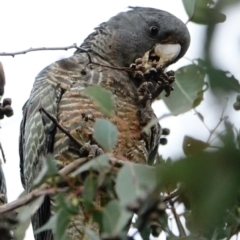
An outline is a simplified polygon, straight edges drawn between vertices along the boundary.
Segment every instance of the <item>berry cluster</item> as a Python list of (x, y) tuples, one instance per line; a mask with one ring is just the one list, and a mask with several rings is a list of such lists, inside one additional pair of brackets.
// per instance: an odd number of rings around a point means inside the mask
[(3, 101), (3, 103), (0, 103), (0, 119), (2, 119), (5, 117), (3, 116), (10, 117), (13, 115), (13, 110), (11, 106), (12, 100), (9, 98), (5, 98)]

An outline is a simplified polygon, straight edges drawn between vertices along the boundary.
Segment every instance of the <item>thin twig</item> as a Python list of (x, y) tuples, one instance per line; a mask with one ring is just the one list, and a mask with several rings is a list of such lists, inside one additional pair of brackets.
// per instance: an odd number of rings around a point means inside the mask
[(117, 67), (103, 64), (97, 63), (92, 61), (90, 62), (86, 65), (91, 64), (99, 66), (108, 68), (113, 69), (125, 71), (130, 72), (135, 72), (136, 70), (129, 67)]
[(2, 144), (0, 142), (0, 149), (3, 159), (4, 163), (6, 163), (6, 160), (3, 148), (2, 149)]
[(209, 144), (213, 142), (215, 139), (219, 138), (219, 136), (220, 136), (227, 131), (226, 130), (225, 128), (224, 130), (219, 133), (213, 138), (209, 141)]
[(172, 200), (169, 200), (169, 204), (171, 205), (171, 209), (175, 219), (180, 235), (180, 237), (185, 237), (187, 236), (184, 228), (176, 211), (174, 204)]
[(42, 106), (40, 110), (41, 111), (43, 111), (47, 116), (56, 126), (57, 127), (64, 133), (75, 143), (81, 148), (82, 146), (80, 142), (68, 131), (70, 130), (67, 130), (63, 127), (62, 127), (54, 116), (46, 111)]
[(163, 200), (165, 202), (169, 202), (167, 201), (171, 200), (179, 195), (179, 191), (177, 190), (173, 192), (172, 193), (167, 195), (168, 196), (165, 196)]
[[(48, 184), (42, 184), (40, 187), (35, 189), (31, 192), (22, 197), (10, 203), (0, 206), (0, 214), (3, 213), (11, 211), (29, 203), (34, 200), (38, 197), (42, 195), (51, 194), (56, 193), (53, 191), (46, 190), (48, 186)], [(84, 164), (87, 160), (87, 158), (82, 158), (75, 160), (66, 166), (59, 171), (59, 174), (63, 176), (67, 176), (68, 175), (78, 168), (80, 165)]]
[(78, 49), (78, 47), (76, 43), (73, 44), (69, 46), (63, 47), (46, 47), (34, 48), (30, 48), (26, 50), (15, 52), (2, 52), (1, 51), (0, 56), (10, 56), (14, 57), (16, 55), (26, 54), (27, 53), (37, 51), (48, 51), (63, 50), (67, 51), (67, 50), (75, 48), (76, 49)]
[(129, 72), (133, 72), (137, 70), (134, 69), (129, 67), (117, 67), (109, 65), (107, 65), (99, 63), (92, 61), (91, 54), (90, 56), (89, 50), (79, 47), (76, 48), (81, 52), (82, 52), (86, 53), (88, 57), (88, 61), (90, 61), (86, 64), (86, 68), (89, 64), (91, 64), (99, 66), (108, 68), (112, 69), (121, 70)]
[(195, 113), (203, 124), (210, 133), (211, 131), (208, 127), (204, 121), (199, 115), (200, 114), (194, 107), (193, 109)]
[(221, 117), (218, 123), (215, 128), (211, 131), (210, 130), (210, 134), (208, 138), (207, 143), (209, 143), (214, 132), (216, 131), (220, 124), (228, 118), (227, 116), (223, 117), (224, 118)]
[(131, 72), (135, 71), (135, 70), (129, 67), (118, 67), (107, 65), (102, 64), (92, 61), (91, 57), (89, 53), (89, 50), (79, 47), (78, 47), (76, 43), (73, 44), (65, 47), (49, 47), (31, 48), (22, 51), (12, 52), (0, 52), (0, 56), (10, 56), (15, 57), (16, 55), (20, 55), (25, 54), (30, 52), (39, 51), (49, 51), (64, 50), (66, 51), (74, 48), (81, 51), (81, 52), (85, 52), (88, 56), (88, 59), (89, 61), (87, 65), (92, 64), (99, 66), (105, 67), (113, 69), (122, 70), (129, 72)]
[(207, 141), (208, 144), (211, 140), (211, 138), (214, 133), (222, 122), (226, 120), (228, 118), (226, 115), (224, 118), (224, 114), (227, 107), (228, 101), (227, 102), (225, 107), (224, 107), (219, 121), (213, 130), (210, 131), (210, 134)]

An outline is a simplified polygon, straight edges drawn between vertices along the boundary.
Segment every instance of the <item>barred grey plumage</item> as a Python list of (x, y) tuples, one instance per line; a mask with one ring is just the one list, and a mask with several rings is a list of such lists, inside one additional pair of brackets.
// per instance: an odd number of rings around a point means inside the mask
[[(190, 39), (188, 31), (184, 24), (174, 16), (167, 12), (155, 9), (136, 7), (127, 12), (121, 13), (102, 24), (91, 34), (86, 38), (81, 47), (88, 50), (92, 60), (100, 65), (89, 64), (88, 54), (81, 50), (76, 51), (72, 57), (55, 62), (43, 70), (36, 78), (30, 96), (23, 109), (23, 119), (21, 124), (20, 149), (20, 162), (22, 182), (27, 191), (32, 191), (33, 183), (41, 168), (41, 157), (52, 152), (57, 163), (60, 168), (80, 157), (79, 148), (47, 118), (47, 116), (38, 110), (42, 107), (58, 119), (59, 123), (84, 145), (91, 139), (93, 125), (96, 119), (104, 116), (95, 103), (80, 92), (85, 88), (92, 85), (99, 85), (111, 91), (114, 97), (115, 113), (109, 120), (115, 124), (119, 131), (119, 138), (117, 146), (114, 150), (116, 157), (125, 158), (138, 163), (146, 163), (150, 155), (155, 154), (157, 150), (161, 131), (159, 123), (154, 125), (148, 135), (143, 135), (141, 121), (138, 111), (137, 84), (126, 71), (104, 67), (104, 65), (119, 67), (124, 67), (128, 66), (147, 51), (154, 47), (156, 43), (167, 44), (177, 44), (181, 46), (179, 54), (173, 59), (169, 60), (168, 64), (175, 62), (184, 55), (189, 45)], [(51, 212), (50, 200), (47, 196), (42, 206), (34, 216), (32, 220), (34, 230), (41, 226), (49, 219)], [(83, 239), (83, 228), (82, 213), (72, 221), (68, 229), (69, 238), (73, 240)], [(34, 237), (38, 240), (49, 240), (53, 238), (51, 232), (44, 232)], [(94, 224), (89, 223), (90, 227), (95, 228)]]
[[(12, 238), (11, 230), (14, 224), (14, 220), (12, 219), (16, 218), (15, 212), (11, 212), (3, 214), (0, 215), (0, 240), (11, 240)], [(7, 202), (7, 192), (5, 176), (3, 171), (2, 164), (3, 163), (1, 159), (0, 160), (0, 206), (6, 204)], [(13, 110), (11, 115), (8, 114), (9, 112), (6, 114), (6, 106), (10, 109), (12, 110), (10, 104), (11, 106), (11, 99), (4, 99), (2, 104), (1, 102), (0, 107), (0, 119), (3, 119), (5, 115), (9, 117), (13, 114)], [(5, 79), (4, 69), (2, 64), (0, 61), (0, 100), (1, 100), (4, 93)]]

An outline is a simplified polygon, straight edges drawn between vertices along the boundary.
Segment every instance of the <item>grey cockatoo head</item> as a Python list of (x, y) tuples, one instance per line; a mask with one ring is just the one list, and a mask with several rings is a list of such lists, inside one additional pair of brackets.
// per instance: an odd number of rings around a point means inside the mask
[(120, 13), (112, 18), (107, 22), (100, 25), (93, 34), (89, 35), (81, 47), (87, 47), (115, 66), (128, 66), (138, 58), (143, 56), (148, 51), (155, 47), (156, 47), (155, 52), (158, 55), (163, 66), (167, 66), (179, 60), (186, 52), (190, 43), (190, 36), (187, 28), (183, 22), (173, 15), (165, 11), (152, 8), (136, 7), (130, 7), (129, 11)]

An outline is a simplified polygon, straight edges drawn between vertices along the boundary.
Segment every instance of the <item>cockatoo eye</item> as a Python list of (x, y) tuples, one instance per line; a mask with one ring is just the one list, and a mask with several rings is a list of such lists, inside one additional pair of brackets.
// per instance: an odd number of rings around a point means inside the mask
[(150, 28), (151, 36), (153, 36), (153, 37), (157, 35), (159, 30), (157, 26), (151, 26)]

